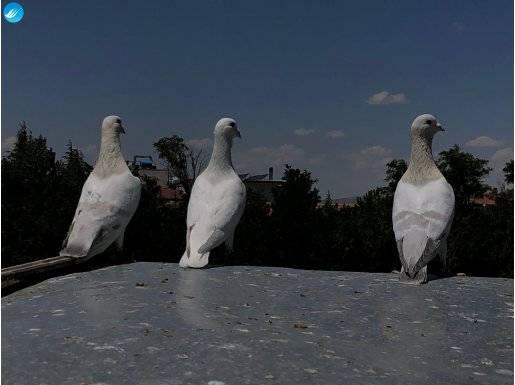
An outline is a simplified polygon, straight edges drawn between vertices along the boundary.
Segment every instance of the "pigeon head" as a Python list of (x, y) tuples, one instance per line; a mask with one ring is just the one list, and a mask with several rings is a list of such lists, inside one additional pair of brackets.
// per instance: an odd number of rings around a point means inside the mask
[(438, 123), (436, 119), (433, 115), (428, 114), (424, 114), (417, 117), (413, 122), (411, 128), (411, 134), (414, 135), (419, 136), (430, 139), (439, 131), (444, 131), (443, 127)]
[(232, 139), (235, 137), (241, 138), (241, 135), (235, 120), (231, 118), (221, 118), (217, 123), (214, 130), (214, 134), (217, 135)]
[(103, 120), (102, 127), (102, 132), (103, 134), (118, 136), (123, 133), (124, 135), (125, 131), (121, 122), (121, 118), (118, 116), (108, 116)]

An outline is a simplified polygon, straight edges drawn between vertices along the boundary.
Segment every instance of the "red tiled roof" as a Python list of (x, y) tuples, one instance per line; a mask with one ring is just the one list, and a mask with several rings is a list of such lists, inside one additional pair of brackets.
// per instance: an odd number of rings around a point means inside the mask
[(471, 202), (475, 204), (483, 205), (484, 206), (491, 205), (495, 205), (496, 201), (495, 196), (491, 195), (485, 195), (481, 197), (476, 197), (471, 199)]
[(168, 187), (161, 187), (160, 190), (160, 196), (162, 199), (171, 200), (180, 200), (184, 198), (184, 194), (181, 190)]

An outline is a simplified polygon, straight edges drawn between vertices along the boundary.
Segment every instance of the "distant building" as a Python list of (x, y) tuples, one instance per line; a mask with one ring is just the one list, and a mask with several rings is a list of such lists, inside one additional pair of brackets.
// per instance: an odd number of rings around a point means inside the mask
[[(341, 198), (331, 199), (332, 204), (338, 209), (340, 209), (344, 207), (352, 207), (356, 205), (357, 201), (357, 197), (343, 197), (345, 198)], [(318, 203), (317, 207), (319, 208), (323, 207), (325, 203), (325, 199), (323, 198), (321, 202)]]
[(356, 205), (357, 203), (357, 198), (359, 197), (342, 197), (344, 198), (339, 198), (333, 199), (333, 203), (337, 205), (338, 208), (348, 207), (352, 207)]
[(495, 195), (491, 194), (486, 194), (480, 197), (470, 198), (470, 202), (478, 205), (482, 205), (484, 207), (496, 204), (496, 200)]
[(135, 155), (132, 161), (126, 161), (126, 162), (128, 166), (132, 171), (134, 168), (143, 169), (156, 169), (156, 166), (154, 165), (152, 156), (148, 155)]
[[(157, 185), (160, 189), (160, 196), (162, 199), (176, 201), (184, 199), (185, 193), (181, 187), (173, 187), (175, 181), (174, 178), (167, 169), (158, 169), (154, 163), (151, 156), (146, 156), (136, 155), (132, 161), (126, 161), (131, 170), (137, 170), (140, 177), (147, 176), (155, 179)], [(281, 187), (285, 182), (281, 180), (274, 180), (274, 171), (272, 166), (267, 174), (253, 175), (249, 173), (238, 175), (246, 186), (248, 190), (251, 190), (262, 195), (268, 204), (273, 203), (273, 195), (272, 191), (277, 187)]]
[(179, 187), (171, 187), (174, 181), (172, 176), (167, 169), (157, 169), (157, 166), (153, 162), (153, 158), (150, 156), (142, 156), (138, 155), (133, 157), (133, 161), (126, 161), (131, 170), (137, 169), (138, 173), (141, 177), (146, 176), (153, 178), (156, 181), (157, 185), (160, 189), (160, 196), (162, 199), (175, 201), (184, 199), (185, 192)]
[(275, 188), (279, 188), (283, 186), (284, 182), (283, 180), (274, 180), (274, 172), (273, 167), (270, 167), (268, 174), (253, 175), (247, 174), (243, 174), (239, 175), (244, 183), (248, 190), (252, 190), (253, 192), (261, 194), (265, 199), (267, 203), (271, 204), (273, 201), (273, 191)]

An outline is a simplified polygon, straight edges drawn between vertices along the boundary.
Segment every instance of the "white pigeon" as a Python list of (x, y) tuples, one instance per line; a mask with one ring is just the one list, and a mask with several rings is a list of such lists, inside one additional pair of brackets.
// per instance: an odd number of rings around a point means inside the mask
[(122, 248), (125, 229), (140, 203), (141, 185), (140, 179), (132, 175), (122, 155), (120, 145), (120, 134), (125, 132), (119, 116), (108, 116), (103, 120), (102, 129), (101, 147), (96, 165), (84, 184), (75, 214), (66, 238), (63, 243), (63, 248), (59, 255), (88, 259), (104, 251), (115, 242), (118, 249)]
[(246, 200), (246, 188), (233, 168), (231, 156), (231, 149), (234, 137), (241, 137), (235, 121), (229, 118), (222, 118), (216, 125), (214, 131), (214, 145), (210, 161), (207, 167), (196, 179), (193, 186), (188, 206), (187, 221), (186, 249), (180, 261), (180, 267), (186, 267), (201, 268), (207, 264), (211, 250), (225, 242), (227, 249), (232, 250), (235, 229), (243, 213)]
[(444, 130), (432, 115), (425, 114), (417, 117), (411, 125), (411, 159), (407, 170), (399, 181), (395, 191), (392, 215), (393, 225), (398, 251), (402, 265), (400, 280), (405, 282), (418, 284), (427, 282), (427, 264), (439, 254), (444, 270), (446, 266), (447, 238), (451, 227), (454, 211), (455, 199), (453, 189), (436, 166), (432, 153), (432, 142), (434, 134)]

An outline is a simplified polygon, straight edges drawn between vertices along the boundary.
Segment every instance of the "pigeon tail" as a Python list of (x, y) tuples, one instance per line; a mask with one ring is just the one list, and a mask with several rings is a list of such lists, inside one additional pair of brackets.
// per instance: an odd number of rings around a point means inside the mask
[(183, 268), (201, 268), (207, 265), (209, 261), (209, 257), (210, 253), (209, 251), (202, 254), (197, 252), (195, 253), (190, 252), (189, 257), (186, 250), (179, 263), (179, 266)]
[(187, 240), (187, 247), (180, 261), (179, 265), (185, 268), (189, 267), (194, 268), (201, 268), (207, 265), (209, 261), (209, 257), (212, 247), (209, 247), (208, 242), (210, 246), (213, 241), (213, 236), (207, 237), (205, 232), (193, 227), (188, 233), (189, 237)]
[(85, 227), (81, 226), (81, 232), (72, 232), (68, 237), (66, 244), (60, 252), (59, 255), (62, 256), (67, 256), (77, 258), (88, 258), (92, 256), (90, 252), (94, 241), (96, 239), (98, 231), (90, 231)]
[(123, 230), (121, 233), (115, 229), (108, 226), (107, 228), (89, 213), (83, 213), (72, 226), (65, 245), (60, 253), (60, 256), (68, 256), (78, 258), (91, 258), (105, 251), (111, 244), (120, 239), (120, 235), (123, 235)]
[(403, 266), (401, 269), (401, 271), (399, 275), (399, 281), (403, 283), (411, 284), (415, 284), (414, 285), (427, 283), (427, 266), (424, 266), (423, 268), (418, 271), (415, 275), (410, 277), (406, 273)]
[(424, 231), (420, 230), (410, 230), (404, 237), (402, 241), (402, 252), (404, 260), (401, 275), (401, 280), (414, 280), (414, 283), (421, 283), (427, 279), (427, 264), (431, 258), (430, 248), (428, 248), (428, 238)]

